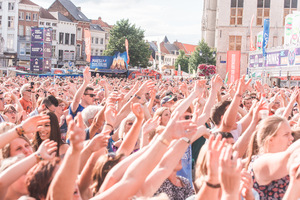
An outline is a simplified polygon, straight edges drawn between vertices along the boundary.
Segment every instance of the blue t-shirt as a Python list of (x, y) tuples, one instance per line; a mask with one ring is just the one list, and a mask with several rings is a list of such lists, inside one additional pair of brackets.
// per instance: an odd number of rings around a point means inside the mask
[(71, 104), (68, 109), (69, 109), (69, 113), (72, 117), (74, 120), (74, 118), (77, 114), (77, 113), (82, 111), (84, 108), (83, 106), (79, 104), (77, 109), (74, 114), (72, 111), (71, 106)]

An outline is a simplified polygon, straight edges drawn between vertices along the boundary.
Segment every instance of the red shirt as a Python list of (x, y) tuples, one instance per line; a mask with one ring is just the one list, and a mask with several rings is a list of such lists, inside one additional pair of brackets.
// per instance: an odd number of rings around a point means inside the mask
[(30, 101), (26, 101), (23, 97), (20, 99), (19, 100), (23, 108), (27, 113), (28, 114), (32, 112), (33, 108), (32, 102)]

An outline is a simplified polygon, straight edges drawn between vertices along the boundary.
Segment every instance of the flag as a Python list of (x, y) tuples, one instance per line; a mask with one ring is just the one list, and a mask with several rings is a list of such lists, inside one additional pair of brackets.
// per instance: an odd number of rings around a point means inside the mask
[(89, 29), (84, 29), (84, 35), (85, 47), (86, 61), (89, 62), (91, 61), (91, 34)]
[[(129, 44), (127, 38), (125, 40), (125, 46), (127, 54), (127, 63), (128, 65), (130, 61), (129, 54)], [(154, 57), (154, 59), (155, 59), (155, 58)]]
[(269, 37), (269, 30), (270, 20), (268, 19), (264, 19), (263, 39), (263, 47), (262, 45), (263, 56), (266, 57), (266, 47), (268, 43)]
[(178, 76), (181, 75), (181, 67), (179, 63), (178, 66)]
[(263, 31), (260, 31), (257, 35), (257, 42), (256, 40), (257, 44), (257, 49), (260, 50), (262, 49), (263, 37)]
[(226, 85), (228, 81), (228, 76), (229, 72), (227, 72), (226, 75), (224, 82)]
[(254, 46), (252, 38), (252, 27), (254, 18), (254, 14), (253, 14), (251, 19), (250, 28), (250, 51), (255, 51), (256, 49)]

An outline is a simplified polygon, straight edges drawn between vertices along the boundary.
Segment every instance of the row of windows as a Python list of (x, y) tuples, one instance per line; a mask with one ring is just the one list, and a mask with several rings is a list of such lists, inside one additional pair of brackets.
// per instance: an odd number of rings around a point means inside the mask
[(103, 44), (104, 40), (103, 38), (92, 37), (91, 40), (92, 40), (91, 43), (94, 44), (99, 44), (99, 40), (100, 40), (100, 44)]
[[(243, 11), (244, 4), (244, 0), (231, 0), (230, 20), (230, 25), (242, 25)], [(263, 20), (269, 18), (270, 14), (270, 0), (257, 0), (257, 5), (256, 24), (257, 25), (263, 25)], [(284, 19), (289, 14), (296, 10), (297, 10), (297, 0), (284, 0)]]
[(45, 22), (47, 23), (43, 22), (38, 23), (42, 26), (45, 26), (43, 25), (50, 27), (50, 26), (55, 27), (57, 26), (57, 23), (52, 23), (52, 26), (50, 22)]
[[(8, 16), (7, 20), (8, 18), (8, 28), (14, 28), (14, 16)], [(2, 27), (2, 17), (0, 14), (0, 27)]]
[[(231, 36), (233, 35), (229, 36), (229, 45), (228, 49), (231, 51), (241, 51), (242, 47), (242, 36)], [(284, 44), (284, 38), (283, 36), (280, 45), (279, 43), (277, 43), (281, 41), (279, 41), (277, 36), (273, 36), (273, 43), (272, 45), (269, 41), (269, 45), (274, 47), (277, 46)], [(246, 41), (248, 46), (249, 44), (250, 46), (249, 40), (250, 42), (250, 36), (248, 36)], [(255, 36), (254, 46), (257, 48), (257, 44), (256, 42), (257, 40), (257, 36)], [(248, 50), (249, 49), (249, 45), (246, 49)]]
[(74, 45), (75, 45), (75, 34), (72, 34), (60, 32), (59, 35), (59, 44)]
[[(13, 11), (15, 7), (15, 3), (13, 2), (9, 2), (8, 5), (8, 9), (9, 11)], [(2, 2), (0, 2), (0, 10), (2, 10)]]
[(24, 17), (24, 12), (19, 12), (19, 20), (23, 20), (25, 19), (27, 21), (31, 21), (32, 18), (32, 21), (38, 21), (38, 15), (39, 14), (35, 13), (26, 12)]
[(103, 52), (103, 50), (102, 49), (98, 50), (100, 49), (93, 49), (92, 47), (91, 51), (91, 55), (94, 56), (102, 56)]

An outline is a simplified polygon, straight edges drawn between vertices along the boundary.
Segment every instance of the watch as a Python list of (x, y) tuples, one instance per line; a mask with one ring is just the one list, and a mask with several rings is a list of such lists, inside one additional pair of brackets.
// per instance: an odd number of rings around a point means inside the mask
[(186, 137), (182, 137), (181, 139), (188, 143), (189, 145), (190, 143), (190, 139)]

